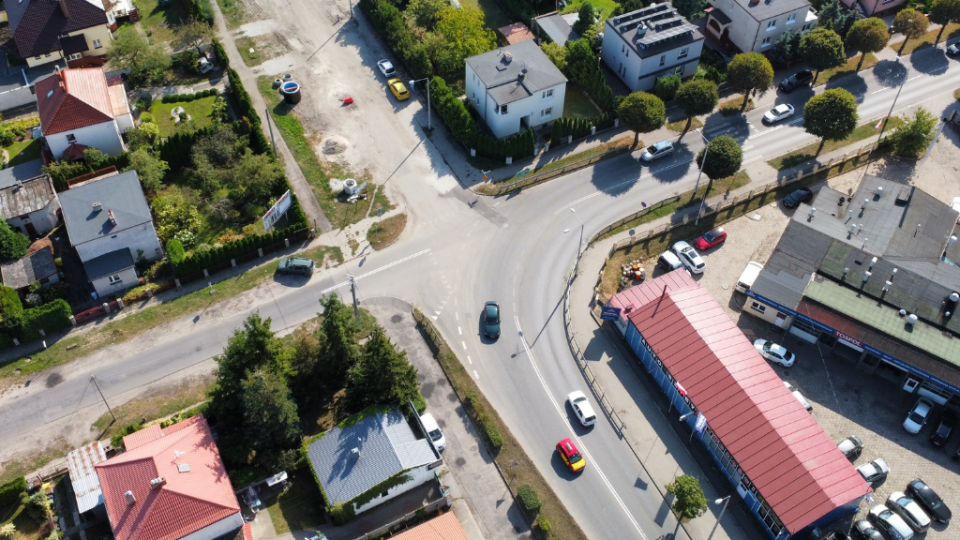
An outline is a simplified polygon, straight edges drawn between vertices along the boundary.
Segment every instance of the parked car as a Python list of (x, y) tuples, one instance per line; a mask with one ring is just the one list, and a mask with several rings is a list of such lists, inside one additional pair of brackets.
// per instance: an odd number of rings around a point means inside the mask
[(678, 269), (684, 266), (680, 260), (674, 253), (667, 251), (660, 255), (657, 264), (664, 272), (670, 272)]
[(914, 537), (914, 532), (904, 521), (899, 515), (882, 505), (877, 505), (872, 508), (868, 516), (877, 527), (892, 540), (909, 540)]
[(253, 486), (249, 486), (247, 489), (241, 492), (241, 497), (244, 503), (255, 513), (259, 512), (263, 507), (263, 506)]
[(954, 56), (960, 53), (960, 40), (948, 46), (946, 50), (946, 53), (951, 56)]
[(640, 157), (645, 161), (652, 161), (673, 153), (674, 149), (673, 143), (668, 140), (664, 140), (656, 143), (646, 148)]
[(924, 398), (920, 398), (908, 414), (904, 422), (903, 426), (906, 431), (911, 434), (917, 434), (927, 422), (933, 407), (932, 403)]
[(585, 460), (574, 444), (571, 439), (567, 438), (559, 442), (556, 446), (556, 448), (562, 460), (571, 471), (577, 473), (582, 472), (585, 466)]
[(783, 205), (787, 208), (796, 208), (800, 203), (809, 202), (813, 199), (813, 192), (806, 188), (802, 188), (793, 192), (783, 199)]
[(883, 459), (879, 458), (861, 465), (856, 469), (870, 487), (874, 487), (879, 483), (885, 480), (890, 471), (889, 467)]
[(378, 67), (382, 74), (386, 77), (392, 77), (397, 73), (391, 61), (385, 59), (377, 62)]
[(850, 461), (854, 461), (859, 457), (862, 452), (864, 445), (858, 437), (851, 435), (838, 444), (838, 448)]
[(198, 61), (198, 65), (197, 67), (198, 71), (202, 74), (206, 74), (213, 71), (214, 67), (212, 63), (205, 57), (200, 57)]
[(427, 433), (427, 434), (433, 442), (438, 451), (442, 452), (445, 448), (446, 444), (445, 438), (438, 423), (431, 413), (424, 413), (420, 418)]
[(388, 85), (391, 91), (398, 101), (406, 100), (410, 98), (410, 94), (403, 82), (398, 79), (395, 78), (388, 80)]
[(808, 70), (802, 70), (781, 81), (779, 89), (785, 93), (789, 93), (800, 87), (808, 85), (813, 81), (813, 73)]
[(903, 492), (895, 491), (887, 499), (887, 506), (901, 517), (914, 532), (921, 533), (925, 532), (929, 527), (931, 523), (931, 519), (912, 498), (906, 496)]
[(938, 494), (922, 480), (918, 478), (907, 484), (907, 491), (915, 501), (925, 508), (927, 512), (932, 518), (941, 523), (948, 524), (952, 517), (952, 513)]
[(714, 247), (724, 242), (727, 238), (727, 232), (722, 227), (718, 227), (703, 234), (694, 241), (694, 246), (701, 251)]
[(754, 261), (750, 261), (738, 279), (735, 289), (737, 291), (745, 294), (754, 284), (760, 273), (763, 269), (763, 265)]
[(785, 386), (793, 395), (797, 400), (807, 411), (812, 413), (812, 406), (799, 391), (799, 390), (787, 381), (783, 381)]
[(949, 411), (944, 411), (940, 418), (940, 421), (936, 429), (930, 436), (930, 441), (937, 446), (944, 446), (948, 441), (957, 422), (957, 418), (956, 415)]
[(706, 265), (700, 255), (685, 241), (679, 241), (674, 244), (672, 248), (674, 252), (682, 263), (693, 273), (700, 274), (704, 272)]
[(762, 339), (757, 339), (754, 343), (754, 347), (765, 359), (785, 367), (791, 367), (795, 361), (795, 355), (780, 345), (768, 340)]
[(781, 121), (794, 115), (795, 109), (791, 104), (780, 104), (764, 114), (763, 119), (766, 122), (772, 124)]
[(582, 425), (586, 427), (594, 425), (597, 419), (596, 415), (590, 403), (582, 391), (574, 391), (568, 395), (568, 402)]
[(278, 264), (277, 273), (286, 274), (294, 274), (310, 276), (313, 272), (314, 266), (314, 262), (312, 259), (300, 258), (282, 258)]
[(501, 332), (500, 324), (501, 325), (500, 309), (498, 303), (494, 301), (487, 301), (484, 307), (484, 332), (487, 337), (491, 339), (495, 339), (499, 337)]
[(863, 540), (886, 540), (882, 534), (870, 521), (864, 520), (859, 520), (853, 524), (852, 531), (856, 531), (857, 535)]

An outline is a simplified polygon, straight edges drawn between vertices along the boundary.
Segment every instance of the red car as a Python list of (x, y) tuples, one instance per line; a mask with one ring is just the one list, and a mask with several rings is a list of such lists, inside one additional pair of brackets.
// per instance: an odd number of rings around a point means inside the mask
[(727, 232), (722, 228), (716, 228), (705, 233), (694, 241), (694, 244), (697, 250), (702, 251), (716, 246), (723, 242), (727, 239)]
[(585, 464), (585, 460), (574, 444), (571, 439), (567, 438), (559, 442), (556, 447), (559, 454), (564, 463), (569, 467), (572, 472), (578, 473), (583, 471)]

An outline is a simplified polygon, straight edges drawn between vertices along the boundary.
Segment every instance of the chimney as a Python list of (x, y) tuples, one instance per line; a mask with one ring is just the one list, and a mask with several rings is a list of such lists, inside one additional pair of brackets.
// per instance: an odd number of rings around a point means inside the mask
[(128, 506), (132, 506), (136, 501), (134, 495), (131, 491), (127, 491), (125, 494), (126, 501)]
[(112, 225), (114, 226), (118, 225), (114, 214), (112, 210), (108, 210), (108, 217)]
[(508, 64), (512, 62), (512, 53), (508, 51), (506, 51), (502, 54), (504, 54), (504, 60), (503, 58), (504, 63)]
[(360, 450), (357, 448), (353, 448), (350, 453), (358, 459), (360, 458)]
[(151, 488), (155, 490), (161, 488), (164, 484), (165, 486), (166, 480), (162, 477), (158, 477), (154, 479), (153, 478), (150, 482)]
[(61, 11), (66, 19), (70, 19), (70, 15), (67, 4), (66, 5), (66, 0), (56, 0), (59, 5)]
[(102, 206), (101, 202), (93, 202), (92, 205), (93, 211), (96, 213), (100, 213), (98, 212), (102, 211)]

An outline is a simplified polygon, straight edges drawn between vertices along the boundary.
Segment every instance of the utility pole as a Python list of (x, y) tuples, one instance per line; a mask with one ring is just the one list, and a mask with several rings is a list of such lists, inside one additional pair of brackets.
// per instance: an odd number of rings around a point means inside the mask
[(266, 119), (268, 126), (275, 159), (278, 159), (275, 140), (272, 128), (272, 124), (271, 122), (269, 108), (265, 108)]
[(100, 389), (95, 377), (91, 375), (90, 379), (94, 384), (98, 391), (104, 403), (107, 407), (113, 419), (113, 421), (115, 424), (117, 420), (115, 415), (110, 407)]
[(356, 291), (356, 283), (355, 279), (353, 275), (349, 275), (353, 305), (354, 309), (355, 319), (359, 320), (359, 310)]

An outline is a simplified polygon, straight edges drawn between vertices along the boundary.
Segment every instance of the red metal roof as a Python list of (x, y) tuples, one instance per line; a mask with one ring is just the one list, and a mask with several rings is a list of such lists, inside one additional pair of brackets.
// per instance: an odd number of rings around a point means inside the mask
[[(202, 416), (196, 416), (162, 430), (156, 425), (124, 438), (127, 452), (96, 465), (109, 518), (116, 540), (176, 540), (239, 512), (239, 505), (206, 421)], [(162, 478), (166, 482), (156, 488), (151, 487), (151, 479)], [(131, 490), (136, 501), (129, 505), (124, 494)], [(189, 466), (186, 470), (180, 471), (183, 465)]]
[(468, 537), (456, 516), (453, 512), (449, 512), (430, 520), (412, 529), (403, 532), (393, 537), (396, 540), (468, 540)]
[(114, 117), (113, 110), (107, 88), (107, 83), (102, 68), (62, 69), (35, 84), (41, 128), (44, 136), (111, 121)]
[(870, 488), (819, 425), (784, 386), (781, 380), (706, 289), (693, 282), (682, 269), (616, 295), (611, 303), (629, 301), (636, 305), (628, 316), (673, 376), (686, 390), (689, 397), (791, 534), (800, 530), (831, 511), (870, 492)]

